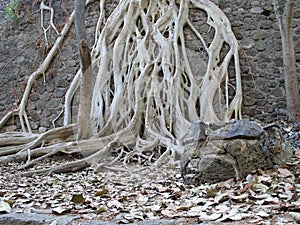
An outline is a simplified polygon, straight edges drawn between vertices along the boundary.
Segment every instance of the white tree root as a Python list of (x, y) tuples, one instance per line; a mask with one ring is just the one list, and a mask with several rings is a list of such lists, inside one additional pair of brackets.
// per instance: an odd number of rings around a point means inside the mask
[[(72, 130), (76, 133), (75, 125), (67, 125), (72, 123), (70, 107), (73, 96), (79, 85), (80, 70), (75, 77), (66, 96), (65, 109), (64, 128), (49, 131), (31, 140), (27, 137), (19, 141), (22, 148), (18, 148), (18, 153), (1, 157), (0, 162), (4, 162), (20, 160), (24, 161), (29, 158), (27, 152), (30, 148), (30, 161), (23, 165), (22, 169), (59, 152), (70, 154), (80, 152), (85, 158), (52, 168), (27, 172), (26, 175), (65, 172), (77, 170), (90, 165), (97, 170), (104, 168), (119, 169), (111, 166), (118, 160), (123, 160), (125, 169), (128, 162), (134, 160), (139, 163), (154, 163), (152, 167), (158, 167), (170, 159), (174, 159), (184, 151), (184, 142), (187, 137), (191, 121), (199, 119), (209, 122), (229, 121), (232, 117), (241, 119), (241, 104), (242, 100), (241, 77), (239, 65), (238, 44), (227, 18), (219, 8), (208, 0), (181, 0), (179, 4), (174, 0), (122, 0), (104, 23), (104, 11), (105, 1), (101, 0), (100, 5), (100, 13), (95, 35), (95, 43), (92, 50), (92, 61), (93, 69), (97, 75), (94, 90), (90, 120), (92, 124), (91, 130), (93, 134), (92, 139), (79, 141), (69, 140), (74, 138)], [(185, 27), (189, 28), (201, 42), (208, 57), (206, 74), (201, 78), (201, 83), (197, 82), (191, 68), (186, 46)], [(20, 106), (18, 110), (23, 130), (31, 131), (25, 108), (31, 86), (38, 75), (44, 73), (57, 48), (60, 44), (70, 25), (66, 25), (59, 38), (42, 65), (30, 78)], [(206, 12), (208, 25), (214, 30), (214, 36), (210, 43), (201, 36), (201, 32), (197, 30), (189, 19), (189, 8), (195, 8)], [(55, 144), (50, 143), (62, 132), (66, 132), (65, 136)], [(234, 74), (229, 74), (229, 65), (232, 61), (234, 66)], [(230, 97), (228, 87), (234, 87), (234, 95)], [(226, 44), (228, 51), (224, 53), (222, 49)], [(236, 81), (230, 83), (234, 76)], [(108, 157), (114, 155), (113, 160)]]

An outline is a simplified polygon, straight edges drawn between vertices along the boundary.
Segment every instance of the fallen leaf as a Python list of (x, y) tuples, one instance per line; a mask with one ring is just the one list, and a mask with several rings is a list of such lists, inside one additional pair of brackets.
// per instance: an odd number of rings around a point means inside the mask
[(187, 216), (191, 216), (192, 217), (197, 216), (201, 214), (203, 210), (203, 207), (201, 206), (194, 206), (196, 207), (192, 207), (187, 213)]
[(166, 209), (164, 210), (163, 211), (162, 209), (161, 214), (167, 217), (172, 218), (175, 216), (173, 211)]
[(156, 212), (154, 211), (159, 211), (161, 208), (161, 204), (160, 203), (156, 203), (156, 204), (149, 206), (146, 207), (150, 209), (150, 210)]
[(243, 218), (243, 215), (242, 214), (239, 210), (234, 208), (235, 209), (231, 209), (231, 211), (229, 213), (228, 218), (235, 221), (240, 220), (244, 219)]
[(95, 195), (96, 196), (102, 196), (108, 193), (108, 190), (105, 188), (101, 188), (103, 189), (98, 190)]
[(293, 176), (293, 175), (288, 169), (284, 168), (278, 168), (278, 174), (279, 172), (278, 176), (281, 177), (285, 178), (288, 177)]
[(264, 211), (262, 210), (260, 210), (260, 211), (256, 213), (256, 215), (261, 217), (264, 218), (270, 217), (270, 215)]
[(289, 214), (297, 221), (295, 222), (300, 222), (300, 213), (294, 212), (289, 212)]
[(218, 194), (218, 190), (216, 189), (209, 189), (209, 191), (208, 189), (205, 197), (208, 198), (213, 198)]
[(256, 192), (263, 192), (264, 193), (268, 190), (268, 186), (265, 185), (260, 183), (254, 183), (252, 187), (252, 190)]
[(199, 218), (200, 221), (214, 221), (221, 217), (223, 215), (220, 213), (213, 213), (209, 215), (204, 212), (201, 212)]
[(270, 197), (271, 195), (266, 193), (262, 194), (257, 194), (254, 192), (250, 190), (249, 191), (251, 195), (251, 198), (260, 199), (265, 199)]
[(123, 204), (117, 200), (111, 200), (113, 201), (109, 201), (107, 204), (107, 205), (110, 209), (112, 207), (123, 208)]
[[(137, 209), (132, 209), (131, 211), (130, 209), (130, 213), (132, 217), (137, 219), (144, 220), (143, 214), (144, 214), (141, 210)], [(128, 219), (126, 216), (125, 214), (125, 218)]]
[(176, 211), (185, 211), (189, 210), (192, 206), (191, 204), (187, 204), (185, 205), (178, 205), (180, 206), (176, 207)]
[(16, 201), (12, 199), (6, 199), (3, 201), (7, 203), (12, 207), (13, 205)]
[(6, 194), (6, 190), (0, 190), (0, 197), (2, 197)]
[(279, 203), (279, 199), (276, 197), (272, 197), (270, 196), (266, 198), (265, 201), (266, 202), (270, 204), (278, 204)]
[(64, 207), (59, 206), (59, 207), (54, 208), (53, 207), (52, 212), (57, 214), (61, 214), (65, 213), (69, 211), (69, 209)]
[(107, 211), (107, 209), (105, 205), (101, 205), (101, 207), (100, 205), (96, 211), (97, 214), (100, 214)]
[[(242, 220), (244, 218), (242, 213), (237, 209), (236, 208), (232, 208), (228, 214), (224, 215), (222, 215), (224, 216), (216, 221), (221, 222), (223, 221), (226, 220), (229, 220), (227, 219), (235, 221)], [(246, 215), (248, 215), (247, 213)]]
[(136, 198), (136, 202), (141, 205), (144, 205), (148, 202), (149, 198), (147, 196), (140, 194), (138, 194)]
[(247, 193), (243, 193), (243, 194), (235, 196), (231, 196), (231, 199), (238, 201), (236, 202), (241, 202), (248, 198), (249, 196), (249, 194)]
[(11, 206), (7, 203), (5, 202), (0, 202), (0, 213), (10, 213), (12, 210)]
[(85, 202), (85, 200), (82, 194), (74, 194), (72, 197), (71, 201), (76, 204), (80, 204)]
[(219, 195), (218, 195), (214, 198), (214, 202), (217, 203), (221, 203), (226, 201), (229, 200), (230, 197), (228, 193), (223, 193)]
[(155, 220), (160, 219), (160, 217), (156, 215), (154, 214), (156, 213), (150, 212), (146, 213), (146, 215), (147, 219), (151, 220)]

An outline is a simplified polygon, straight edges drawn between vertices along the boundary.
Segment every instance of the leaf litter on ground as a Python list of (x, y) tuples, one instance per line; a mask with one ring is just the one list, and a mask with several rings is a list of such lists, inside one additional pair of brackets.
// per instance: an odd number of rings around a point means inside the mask
[[(130, 223), (147, 219), (178, 219), (195, 222), (213, 221), (219, 223), (248, 224), (265, 224), (265, 221), (286, 221), (282, 224), (293, 224), (299, 220), (300, 206), (300, 174), (293, 169), (300, 165), (300, 154), (295, 156), (294, 161), (284, 166), (265, 171), (257, 170), (243, 179), (236, 181), (232, 179), (213, 184), (204, 184), (196, 186), (187, 186), (182, 183), (180, 172), (180, 168), (171, 168), (167, 165), (157, 170), (146, 169), (138, 173), (113, 172), (109, 171), (95, 172), (90, 169), (72, 173), (43, 176), (26, 177), (18, 176), (11, 168), (17, 168), (18, 164), (11, 163), (0, 168), (0, 212), (9, 213), (12, 209), (18, 212), (39, 212), (44, 211), (56, 214), (75, 214), (86, 220), (95, 219), (120, 223)], [(37, 167), (43, 167), (42, 163)], [(48, 164), (55, 163), (47, 161)]]

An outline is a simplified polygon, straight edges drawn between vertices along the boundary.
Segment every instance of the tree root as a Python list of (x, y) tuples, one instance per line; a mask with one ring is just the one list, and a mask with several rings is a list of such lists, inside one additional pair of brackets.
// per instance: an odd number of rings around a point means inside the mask
[[(16, 141), (15, 146), (3, 146), (0, 150), (0, 162), (21, 161), (28, 161), (19, 168), (26, 168), (57, 153), (64, 153), (68, 154), (79, 153), (85, 158), (51, 168), (26, 172), (26, 176), (36, 174), (68, 172), (81, 169), (90, 166), (97, 170), (104, 168), (118, 169), (112, 166), (118, 160), (122, 160), (126, 171), (128, 162), (153, 164), (153, 168), (158, 167), (167, 161), (178, 158), (184, 151), (184, 141), (188, 138), (189, 128), (192, 121), (199, 119), (209, 122), (229, 121), (232, 117), (237, 119), (241, 118), (241, 110), (242, 94), (237, 41), (231, 29), (228, 19), (218, 7), (208, 0), (181, 0), (179, 4), (174, 0), (141, 0), (121, 0), (104, 24), (104, 10), (105, 0), (100, 0), (100, 14), (95, 35), (95, 43), (91, 52), (92, 60), (92, 69), (96, 75), (96, 80), (94, 85), (90, 118), (91, 124), (89, 128), (93, 136), (87, 140), (74, 141), (78, 126), (72, 125), (70, 109), (73, 96), (79, 85), (80, 70), (76, 75), (67, 93), (65, 105), (64, 127), (54, 129), (40, 135), (14, 137)], [(19, 108), (1, 120), (0, 127), (14, 114), (19, 114), (23, 131), (31, 131), (29, 121), (26, 114), (26, 104), (33, 83), (40, 74), (44, 73), (70, 27), (74, 15), (72, 14), (49, 54), (37, 71), (31, 75)], [(183, 28), (189, 29), (200, 41), (207, 55), (207, 69), (200, 82), (196, 80), (191, 68), (191, 64), (185, 43), (186, 36)], [(207, 13), (207, 25), (214, 30), (213, 39), (204, 38), (189, 19), (189, 11), (191, 7)], [(231, 61), (234, 66), (234, 74), (230, 74), (228, 68)], [(228, 87), (234, 87), (233, 96), (229, 95)], [(230, 83), (234, 76), (236, 82)], [(8, 133), (2, 137), (10, 138)], [(227, 51), (223, 52), (225, 47)]]

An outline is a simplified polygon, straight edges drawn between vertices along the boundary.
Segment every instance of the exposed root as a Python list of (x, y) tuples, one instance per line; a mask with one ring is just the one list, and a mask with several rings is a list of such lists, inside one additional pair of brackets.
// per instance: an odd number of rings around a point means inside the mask
[[(241, 118), (241, 110), (242, 94), (237, 41), (231, 29), (228, 19), (218, 7), (208, 0), (181, 0), (179, 4), (174, 0), (141, 0), (122, 0), (104, 24), (104, 9), (105, 1), (101, 0), (100, 5), (100, 14), (95, 36), (95, 43), (91, 52), (92, 58), (92, 68), (97, 75), (93, 94), (90, 118), (93, 137), (88, 140), (74, 141), (74, 136), (77, 132), (75, 125), (65, 126), (71, 123), (70, 105), (75, 92), (79, 86), (80, 70), (71, 85), (66, 97), (64, 127), (49, 131), (25, 143), (25, 137), (20, 142), (20, 147), (16, 146), (18, 153), (0, 158), (0, 162), (16, 161), (32, 159), (20, 168), (25, 168), (44, 159), (60, 152), (68, 154), (81, 153), (84, 158), (52, 168), (28, 172), (24, 175), (65, 172), (77, 170), (90, 165), (97, 170), (104, 168), (117, 169), (112, 166), (118, 160), (122, 160), (125, 168), (129, 162), (150, 164), (154, 162), (153, 167), (158, 167), (170, 159), (175, 160), (184, 150), (184, 142), (187, 137), (191, 121), (198, 119), (210, 122), (227, 121), (233, 117), (237, 119)], [(186, 27), (198, 38), (207, 55), (207, 70), (198, 82), (192, 71), (188, 55), (186, 45), (186, 37), (184, 31)], [(38, 75), (44, 73), (69, 28), (73, 17), (73, 13), (68, 22), (42, 65), (30, 78), (18, 111), (23, 130), (31, 131), (25, 108), (31, 87)], [(189, 8), (195, 8), (205, 12), (207, 16), (207, 23), (214, 32), (213, 39), (207, 40), (195, 27), (189, 19)], [(228, 68), (231, 61), (234, 66), (234, 74), (230, 74)], [(233, 95), (229, 95), (228, 87), (234, 87)], [(57, 133), (62, 139), (54, 143), (50, 143), (57, 138)], [(222, 51), (226, 45), (227, 51)], [(110, 160), (111, 155), (116, 157)], [(234, 83), (230, 82), (235, 77)], [(29, 148), (30, 158), (27, 152)]]
[[(0, 144), (1, 148), (2, 146), (19, 145), (28, 143), (34, 140), (39, 136), (38, 134), (17, 132), (8, 132), (10, 133), (6, 133), (0, 134)], [(1, 153), (1, 149), (0, 151)]]
[(61, 165), (56, 167), (43, 169), (39, 170), (30, 171), (26, 172), (23, 173), (22, 176), (28, 176), (45, 174), (60, 173), (72, 172), (77, 171), (84, 168), (89, 166), (89, 164), (83, 159)]
[[(40, 6), (41, 14), (41, 26), (44, 32), (44, 34), (46, 42), (47, 47), (49, 46), (48, 42), (47, 33), (48, 29), (49, 31), (50, 26), (55, 30), (58, 35), (59, 35), (59, 31), (56, 28), (53, 22), (54, 15), (54, 11), (53, 8), (50, 7), (45, 5), (43, 1), (42, 1)], [(49, 10), (50, 12), (50, 24), (46, 29), (44, 26), (44, 15), (43, 11), (45, 10)]]

